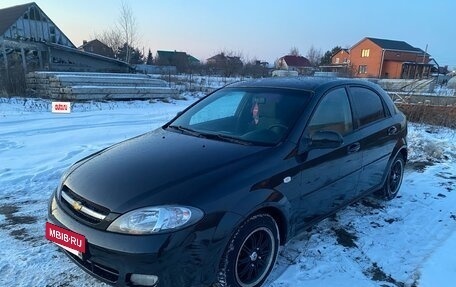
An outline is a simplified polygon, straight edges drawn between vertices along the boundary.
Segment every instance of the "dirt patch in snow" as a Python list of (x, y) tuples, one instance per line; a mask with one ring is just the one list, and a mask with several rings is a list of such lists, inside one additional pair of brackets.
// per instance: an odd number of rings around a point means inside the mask
[(356, 248), (358, 247), (356, 243), (355, 242), (358, 238), (356, 235), (349, 232), (342, 228), (337, 228), (339, 229), (333, 229), (334, 233), (335, 231), (337, 241), (338, 243), (339, 244), (345, 247), (352, 248)]
[(397, 221), (399, 220), (394, 218), (390, 218), (388, 219), (384, 219), (384, 221), (390, 224), (391, 224), (396, 221)]
[(374, 200), (370, 198), (365, 198), (360, 201), (360, 202), (363, 206), (368, 207), (374, 209), (383, 209), (384, 207), (385, 206), (379, 203), (379, 202)]
[[(403, 287), (406, 285), (402, 282), (399, 282), (390, 276), (392, 275), (387, 275), (377, 264), (375, 261), (368, 270), (365, 271), (365, 275), (370, 277), (373, 281), (383, 282), (387, 282), (393, 284), (398, 287)], [(390, 286), (388, 285), (379, 285), (382, 286)]]
[(425, 169), (429, 166), (435, 165), (434, 164), (434, 163), (430, 161), (419, 161), (415, 162), (408, 162), (406, 166), (406, 168), (408, 168), (414, 170), (418, 172), (423, 173)]
[(26, 224), (33, 224), (37, 222), (37, 218), (33, 216), (21, 215), (16, 215), (16, 214), (19, 210), (19, 209), (16, 205), (10, 204), (5, 204), (1, 206), (0, 207), (0, 214), (4, 215), (6, 219), (6, 223), (0, 225), (0, 228), (7, 228), (15, 225)]
[(39, 240), (39, 237), (34, 237), (29, 234), (26, 228), (22, 225), (29, 225), (34, 224), (38, 221), (37, 217), (25, 215), (16, 215), (19, 211), (18, 205), (10, 204), (5, 204), (0, 206), (0, 214), (5, 217), (5, 222), (0, 225), (0, 229), (9, 230), (9, 235), (18, 240), (26, 242), (29, 241), (34, 242)]

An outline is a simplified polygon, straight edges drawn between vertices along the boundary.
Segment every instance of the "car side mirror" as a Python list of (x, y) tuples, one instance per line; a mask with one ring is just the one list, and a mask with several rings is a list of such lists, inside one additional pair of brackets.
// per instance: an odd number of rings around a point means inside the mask
[(305, 145), (307, 150), (312, 149), (327, 149), (336, 148), (340, 147), (343, 143), (343, 139), (341, 135), (337, 132), (333, 131), (316, 131), (309, 137), (311, 138), (303, 139), (301, 145)]

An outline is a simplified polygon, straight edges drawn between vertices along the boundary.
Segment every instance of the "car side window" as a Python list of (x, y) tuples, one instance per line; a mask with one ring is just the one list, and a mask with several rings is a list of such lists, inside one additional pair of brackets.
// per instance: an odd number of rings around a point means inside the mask
[(358, 117), (358, 126), (364, 126), (381, 119), (386, 117), (383, 104), (381, 99), (379, 95), (371, 90), (366, 88), (358, 87), (350, 87), (350, 92), (353, 104), (353, 107)]
[(344, 88), (338, 88), (327, 93), (320, 102), (317, 107), (308, 126), (308, 131), (310, 135), (317, 131), (335, 131), (339, 133), (343, 136), (353, 131), (353, 126), (351, 109), (347, 94)]

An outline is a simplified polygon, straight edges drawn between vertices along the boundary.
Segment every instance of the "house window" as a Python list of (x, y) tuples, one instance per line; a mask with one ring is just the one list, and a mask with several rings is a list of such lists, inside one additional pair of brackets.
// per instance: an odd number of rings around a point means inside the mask
[(370, 51), (370, 49), (362, 49), (361, 57), (369, 57)]
[(336, 64), (339, 64), (339, 58), (336, 58), (335, 61)]
[(358, 73), (361, 74), (366, 74), (367, 72), (367, 65), (360, 65), (358, 69)]

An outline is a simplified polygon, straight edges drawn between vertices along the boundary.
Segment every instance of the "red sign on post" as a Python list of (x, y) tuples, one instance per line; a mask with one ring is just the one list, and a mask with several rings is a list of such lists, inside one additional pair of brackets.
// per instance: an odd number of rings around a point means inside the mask
[(71, 113), (71, 103), (69, 102), (52, 102), (52, 112), (55, 113)]
[(46, 221), (46, 239), (47, 239), (64, 247), (66, 247), (79, 252), (84, 253), (86, 252), (86, 240), (84, 236), (79, 234), (60, 227), (50, 223)]

